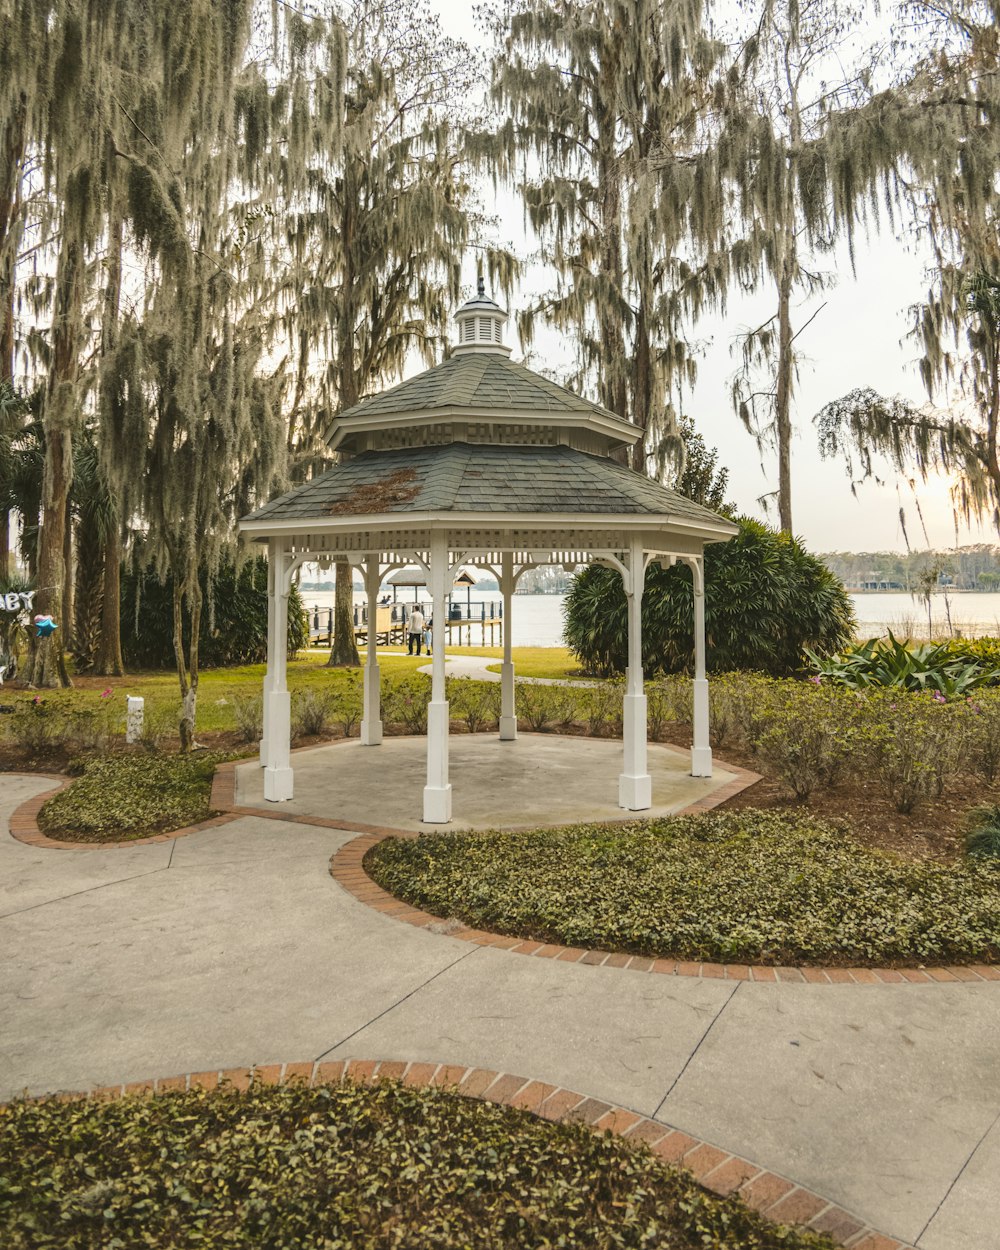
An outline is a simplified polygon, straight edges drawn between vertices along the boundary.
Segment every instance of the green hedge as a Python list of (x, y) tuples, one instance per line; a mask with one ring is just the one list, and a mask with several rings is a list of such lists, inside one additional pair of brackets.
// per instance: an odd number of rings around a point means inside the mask
[[(739, 518), (740, 533), (726, 544), (711, 544), (705, 548), (705, 598), (708, 668), (714, 671), (755, 670), (784, 676), (801, 670), (804, 646), (830, 653), (849, 644), (855, 627), (852, 604), (841, 582), (797, 540), (748, 518)], [(627, 662), (627, 607), (621, 577), (615, 570), (592, 565), (575, 579), (566, 601), (565, 640), (587, 671), (603, 676), (624, 672)], [(647, 572), (643, 602), (643, 665), (647, 675), (690, 670), (693, 664), (693, 604), (691, 571), (681, 564), (666, 570), (654, 565)]]
[[(267, 611), (267, 561), (262, 555), (245, 562), (237, 572), (232, 564), (223, 564), (210, 584), (204, 570), (200, 577), (204, 601), (199, 643), (199, 664), (205, 668), (263, 663), (266, 659)], [(121, 592), (121, 628), (124, 659), (130, 669), (175, 668), (172, 632), (172, 579), (161, 582), (152, 570), (123, 573)], [(293, 586), (288, 602), (288, 653), (290, 658), (309, 643), (305, 611), (298, 589)], [(185, 627), (185, 646), (189, 634)]]
[(364, 865), (379, 885), (413, 905), (493, 932), (582, 947), (660, 957), (727, 962), (852, 965), (982, 962), (1000, 960), (1000, 863), (986, 861), (949, 867), (866, 850), (835, 825), (771, 812), (746, 810), (637, 823), (621, 828), (586, 826), (523, 833), (439, 834), (381, 842), (369, 852)]
[(461, 1098), (447, 1091), (380, 1082), (373, 1089), (355, 1085), (258, 1087), (249, 1093), (193, 1091), (104, 1102), (18, 1102), (0, 1110), (0, 1242), (6, 1250), (223, 1250), (460, 1250), (523, 1250), (527, 1247), (584, 1247), (594, 1250), (835, 1250), (828, 1236), (771, 1224), (737, 1200), (708, 1195), (685, 1173), (667, 1166), (644, 1146), (570, 1125), (556, 1125), (517, 1110)]
[(40, 828), (55, 837), (81, 841), (126, 840), (195, 823), (211, 815), (210, 795), (217, 754), (189, 755), (109, 755), (86, 762), (83, 775), (44, 804), (38, 818)]

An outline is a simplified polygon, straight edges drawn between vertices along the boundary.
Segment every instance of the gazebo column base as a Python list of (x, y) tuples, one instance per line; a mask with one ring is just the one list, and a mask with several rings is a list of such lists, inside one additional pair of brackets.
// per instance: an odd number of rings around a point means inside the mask
[(266, 767), (264, 771), (264, 799), (271, 802), (281, 802), (289, 800), (293, 797), (293, 771), (290, 767), (278, 768)]
[(517, 740), (517, 718), (514, 711), (515, 705), (515, 672), (513, 663), (505, 661), (501, 665), (501, 702), (502, 712), (499, 722), (499, 734), (500, 740), (508, 741)]
[(625, 810), (632, 811), (640, 811), (647, 810), (652, 806), (651, 799), (651, 779), (650, 775), (632, 776), (621, 774), (619, 778), (619, 806)]
[(424, 823), (440, 824), (449, 823), (452, 818), (452, 788), (450, 784), (443, 788), (438, 788), (426, 786), (423, 792), (423, 814), (422, 819)]
[(643, 694), (627, 695), (623, 699), (624, 770), (619, 779), (619, 806), (628, 811), (641, 811), (651, 807), (651, 778), (647, 771), (646, 738), (647, 710), (647, 697)]
[[(448, 736), (449, 726), (449, 704), (447, 700), (431, 701), (428, 708), (427, 751), (427, 782), (423, 794), (423, 822), (439, 824), (451, 822), (451, 786), (449, 782)], [(436, 635), (435, 644), (439, 641)]]
[(711, 747), (693, 747), (691, 751), (691, 776), (698, 778), (710, 778), (713, 774), (713, 764)]
[(380, 669), (378, 665), (366, 664), (363, 671), (364, 708), (367, 714), (361, 719), (360, 738), (362, 745), (371, 746), (381, 745), (383, 738), (383, 723), (380, 717)]
[(693, 716), (692, 777), (712, 777), (712, 754), (710, 746), (710, 724), (708, 680), (704, 677), (696, 677), (693, 682)]

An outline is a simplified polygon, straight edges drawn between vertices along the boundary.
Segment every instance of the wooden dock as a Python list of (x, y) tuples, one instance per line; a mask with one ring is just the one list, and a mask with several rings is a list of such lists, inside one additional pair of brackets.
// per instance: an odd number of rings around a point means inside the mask
[[(499, 605), (478, 603), (470, 606), (484, 609), (480, 615), (467, 615), (468, 605), (452, 604), (445, 624), (447, 645), (470, 646), (475, 645), (473, 633), (478, 632), (478, 644), (484, 646), (498, 646), (503, 644), (503, 621)], [(376, 645), (380, 647), (407, 646), (408, 640), (407, 622), (411, 605), (396, 604), (379, 606), (376, 613), (375, 631)], [(311, 646), (330, 646), (332, 642), (333, 608), (325, 608), (309, 613), (309, 637)], [(354, 635), (358, 646), (367, 646), (369, 632), (368, 613), (364, 607), (355, 607)], [(421, 609), (427, 615), (424, 605), (417, 604)]]

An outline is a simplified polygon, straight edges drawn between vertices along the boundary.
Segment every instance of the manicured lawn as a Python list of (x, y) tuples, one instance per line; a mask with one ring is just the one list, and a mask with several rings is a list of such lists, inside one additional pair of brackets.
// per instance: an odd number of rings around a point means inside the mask
[(666, 1247), (681, 1250), (834, 1250), (827, 1236), (772, 1225), (738, 1201), (708, 1195), (685, 1173), (670, 1168), (641, 1145), (538, 1119), (525, 1112), (465, 1099), (440, 1089), (420, 1090), (381, 1081), (377, 1086), (259, 1087), (249, 1093), (193, 1091), (111, 1101), (21, 1102), (0, 1109), (0, 1241), (6, 1250), (189, 1250), (205, 1247), (287, 1250), (519, 1250), (529, 1247), (585, 1247), (590, 1250)]
[(900, 965), (990, 962), (1000, 960), (1000, 860), (972, 860), (947, 866), (866, 849), (851, 839), (843, 827), (807, 817), (751, 810), (641, 822), (622, 828), (586, 826), (523, 833), (439, 834), (382, 842), (369, 852), (364, 866), (381, 886), (413, 905), (490, 931), (568, 945), (656, 957), (773, 964)]
[(156, 832), (174, 830), (211, 816), (210, 796), (214, 769), (219, 755), (198, 753), (191, 755), (109, 755), (89, 761), (82, 776), (46, 802), (39, 813), (39, 827), (55, 838), (89, 842), (117, 841), (143, 837)]

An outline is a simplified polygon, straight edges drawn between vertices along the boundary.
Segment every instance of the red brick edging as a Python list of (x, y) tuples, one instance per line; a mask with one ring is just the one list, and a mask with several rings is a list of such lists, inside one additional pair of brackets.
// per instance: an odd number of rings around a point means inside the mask
[(226, 824), (234, 820), (237, 816), (226, 813), (214, 816), (196, 824), (172, 831), (129, 840), (115, 841), (70, 841), (51, 838), (40, 829), (37, 818), (42, 806), (52, 797), (68, 787), (74, 779), (54, 774), (35, 773), (30, 775), (61, 782), (56, 789), (46, 791), (22, 803), (9, 817), (9, 833), (17, 840), (28, 845), (51, 849), (86, 851), (122, 848), (169, 841), (206, 829)]
[(671, 960), (579, 948), (496, 934), (444, 919), (413, 906), (381, 888), (366, 872), (362, 863), (368, 851), (389, 836), (413, 838), (421, 836), (411, 831), (373, 831), (348, 841), (330, 859), (330, 875), (358, 901), (392, 919), (434, 931), (453, 938), (514, 953), (587, 965), (626, 968), (634, 971), (732, 981), (789, 982), (824, 984), (866, 984), (971, 982), (1000, 982), (1000, 966), (982, 965), (885, 969), (867, 968), (770, 966)]
[(586, 1095), (521, 1076), (459, 1065), (403, 1061), (350, 1059), (341, 1061), (288, 1063), (199, 1072), (98, 1088), (90, 1091), (55, 1095), (61, 1101), (89, 1098), (108, 1100), (125, 1096), (202, 1089), (211, 1090), (223, 1084), (244, 1092), (254, 1084), (269, 1085), (298, 1082), (309, 1085), (338, 1084), (346, 1080), (365, 1085), (389, 1078), (414, 1087), (448, 1087), (467, 1097), (517, 1108), (554, 1122), (578, 1122), (598, 1131), (610, 1131), (629, 1141), (645, 1143), (662, 1161), (689, 1171), (700, 1185), (721, 1196), (736, 1196), (768, 1219), (827, 1233), (848, 1250), (913, 1250), (912, 1246), (877, 1231), (841, 1207), (790, 1180), (663, 1123)]

